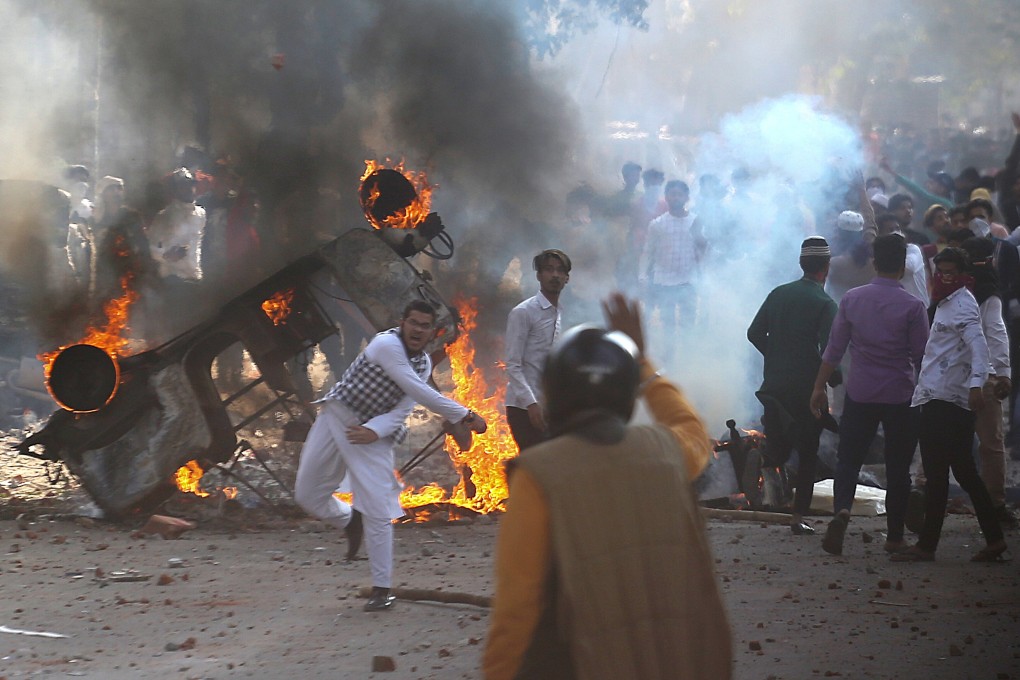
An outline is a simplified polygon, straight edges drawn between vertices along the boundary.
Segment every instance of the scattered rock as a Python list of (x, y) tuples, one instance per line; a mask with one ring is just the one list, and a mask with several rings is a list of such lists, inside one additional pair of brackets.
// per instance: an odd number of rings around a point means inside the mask
[(174, 583), (175, 579), (167, 574), (161, 574), (157, 581), (157, 585), (162, 586), (168, 585)]
[(877, 587), (881, 589), (886, 590), (890, 589), (892, 586), (892, 582), (886, 579), (881, 579), (878, 583)]
[(193, 522), (179, 518), (160, 515), (152, 515), (143, 527), (139, 528), (139, 533), (143, 535), (149, 535), (154, 534), (166, 539), (177, 539), (185, 532), (196, 528), (198, 526)]
[(955, 657), (963, 656), (963, 652), (961, 648), (955, 644), (951, 644), (949, 648), (949, 655)]
[(373, 656), (372, 661), (372, 672), (392, 672), (396, 670), (395, 660), (389, 656)]
[(866, 532), (862, 532), (862, 539), (863, 543), (868, 544), (872, 543), (874, 541), (874, 537), (870, 533)]
[(762, 647), (760, 641), (754, 640), (749, 642), (749, 649), (752, 651), (761, 651)]

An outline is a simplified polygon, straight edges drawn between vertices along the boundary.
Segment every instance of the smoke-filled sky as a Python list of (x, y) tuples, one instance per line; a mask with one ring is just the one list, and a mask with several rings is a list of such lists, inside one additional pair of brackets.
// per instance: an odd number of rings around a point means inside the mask
[[(704, 273), (699, 324), (672, 370), (704, 409), (712, 427), (733, 415), (747, 422), (755, 410), (747, 398), (761, 377), (742, 332), (770, 287), (797, 276), (797, 247), (807, 231), (824, 231), (825, 225), (789, 218), (789, 207), (823, 216), (829, 208), (819, 180), (864, 163), (855, 132), (872, 109), (864, 88), (869, 79), (931, 75), (952, 58), (905, 61), (900, 42), (938, 39), (919, 30), (931, 25), (916, 2), (889, 2), (879, 9), (838, 1), (658, 0), (647, 10), (648, 32), (601, 22), (593, 32), (575, 36), (557, 55), (536, 60), (518, 19), (525, 4), (492, 0), (215, 0), (64, 0), (59, 2), (0, 0), (0, 26), (6, 50), (0, 71), (0, 136), (5, 142), (0, 178), (57, 182), (64, 163), (85, 163), (96, 177), (109, 174), (125, 177), (130, 201), (142, 207), (146, 184), (174, 168), (180, 147), (202, 141), (213, 155), (228, 154), (270, 207), (298, 186), (324, 188), (339, 196), (339, 225), (305, 224), (308, 236), (363, 225), (354, 195), (365, 158), (405, 158), (411, 167), (426, 169), (439, 187), (433, 202), (461, 251), (438, 271), (448, 294), (477, 294), (494, 309), (507, 303), (493, 293), (514, 257), (524, 262), (520, 296), (536, 289), (527, 264), (537, 248), (562, 246), (563, 198), (583, 182), (605, 196), (620, 188), (619, 166), (628, 159), (692, 183), (695, 212), (699, 211), (695, 178), (708, 172), (726, 180), (736, 167), (747, 167), (753, 179), (740, 218), (754, 245), (750, 254), (713, 261)], [(572, 286), (580, 302), (572, 320), (595, 314), (594, 298), (611, 288), (618, 261), (633, 255), (598, 247), (613, 226), (600, 222), (579, 244)], [(45, 268), (16, 267), (26, 235), (38, 239), (43, 228), (30, 220), (6, 220), (0, 227), (2, 265), (32, 287), (44, 286)], [(730, 234), (715, 249), (728, 250)]]

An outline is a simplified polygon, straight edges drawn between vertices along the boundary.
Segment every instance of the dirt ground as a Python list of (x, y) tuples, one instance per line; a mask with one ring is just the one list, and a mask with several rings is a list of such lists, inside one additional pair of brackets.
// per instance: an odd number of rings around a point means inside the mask
[[(343, 563), (344, 539), (311, 519), (276, 519), (244, 510), (204, 521), (175, 541), (132, 534), (137, 524), (113, 524), (60, 515), (56, 519), (29, 513), (0, 523), (0, 678), (48, 677), (137, 678), (477, 678), (488, 621), (487, 608), (399, 601), (392, 612), (365, 614), (357, 590), (369, 583), (367, 562)], [(820, 536), (796, 537), (783, 525), (714, 520), (707, 523), (733, 633), (736, 678), (1020, 678), (1020, 583), (1019, 564), (972, 564), (967, 559), (982, 543), (974, 517), (950, 514), (935, 564), (892, 564), (882, 550), (884, 518), (853, 518), (842, 557), (830, 557), (819, 548), (826, 518), (814, 518)], [(483, 517), (465, 525), (401, 525), (396, 528), (396, 577), (398, 586), (492, 595), (492, 553), (499, 520)], [(373, 656), (393, 659), (395, 671), (373, 673)], [(10, 631), (55, 633), (63, 637), (31, 636)]]

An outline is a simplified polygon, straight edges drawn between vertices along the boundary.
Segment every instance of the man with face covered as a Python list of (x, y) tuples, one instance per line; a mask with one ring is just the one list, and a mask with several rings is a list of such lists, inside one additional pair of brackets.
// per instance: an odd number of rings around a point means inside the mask
[(975, 413), (985, 406), (983, 388), (989, 373), (989, 351), (982, 328), (982, 319), (977, 301), (969, 289), (974, 279), (967, 273), (968, 259), (964, 250), (948, 246), (935, 259), (932, 294), (932, 325), (911, 405), (920, 408), (920, 449), (926, 477), (925, 521), (917, 543), (909, 549), (891, 557), (896, 561), (933, 561), (943, 525), (948, 495), (950, 469), (960, 485), (970, 496), (987, 545), (973, 556), (971, 560), (982, 562), (1001, 561), (1007, 548), (989, 493), (977, 470), (971, 451), (975, 430)]
[(508, 316), (505, 343), (505, 364), (509, 380), (506, 395), (506, 411), (508, 424), (519, 449), (523, 450), (546, 439), (546, 421), (541, 400), (542, 393), (540, 377), (545, 360), (553, 343), (559, 335), (561, 323), (560, 295), (570, 278), (571, 262), (569, 257), (560, 250), (548, 249), (535, 256), (533, 264), (540, 287), (539, 293), (517, 305)]
[[(406, 437), (405, 420), (416, 403), (420, 403), (461, 428), (481, 433), (488, 428), (483, 418), (434, 390), (427, 383), (433, 365), (425, 348), (435, 335), (436, 310), (428, 303), (418, 299), (406, 305), (399, 325), (375, 336), (320, 403), (322, 407), (302, 449), (294, 492), (296, 500), (308, 513), (345, 532), (348, 541), (347, 560), (354, 559), (364, 535), (374, 586), (365, 611), (388, 610), (396, 599), (389, 593), (392, 582), (393, 520), (404, 515), (399, 502), (400, 485), (394, 474), (393, 445)], [(339, 500), (333, 495), (346, 476), (354, 495), (354, 506)]]

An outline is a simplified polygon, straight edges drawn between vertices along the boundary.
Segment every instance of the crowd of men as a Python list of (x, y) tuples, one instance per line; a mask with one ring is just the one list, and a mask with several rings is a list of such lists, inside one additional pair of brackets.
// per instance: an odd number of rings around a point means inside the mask
[[(973, 167), (962, 170), (956, 178), (933, 164), (925, 187), (893, 172), (885, 160), (879, 163), (906, 192), (887, 196), (885, 181), (878, 176), (854, 182), (859, 209), (840, 212), (830, 235), (832, 246), (820, 237), (804, 241), (799, 259), (805, 278), (772, 290), (748, 331), (748, 338), (765, 357), (765, 379), (758, 395), (765, 409), (766, 465), (785, 464), (792, 440), (800, 456), (792, 528), (795, 534), (815, 533), (800, 520), (811, 492), (822, 420), (830, 415), (828, 385), (838, 390), (839, 436), (834, 485), (834, 516), (821, 543), (825, 551), (841, 555), (858, 475), (880, 423), (884, 433), (888, 533), (885, 548), (896, 561), (933, 561), (947, 504), (950, 470), (971, 499), (987, 545), (973, 556), (974, 561), (1000, 561), (1007, 550), (1002, 526), (1017, 526), (1005, 496), (1006, 449), (1003, 430), (1004, 408), (1014, 397), (1011, 355), (1020, 338), (1017, 308), (1020, 177), (1020, 115), (1012, 115), (1018, 137), (1002, 169), (985, 179)], [(917, 543), (910, 547), (903, 538), (911, 495), (918, 497)], [(922, 461), (912, 493), (910, 471), (918, 443)], [(915, 204), (923, 210), (923, 229), (912, 225)], [(977, 434), (977, 465), (972, 451)]]
[(130, 286), (140, 293), (141, 302), (131, 309), (131, 324), (137, 335), (158, 343), (192, 324), (201, 312), (194, 304), (204, 296), (198, 294), (246, 277), (238, 275), (258, 267), (261, 235), (257, 229), (259, 202), (226, 160), (212, 163), (181, 165), (147, 188), (142, 211), (128, 206), (125, 201), (126, 183), (122, 177), (103, 176), (93, 183), (89, 170), (80, 164), (66, 168), (64, 190), (71, 206), (67, 233), (54, 233), (54, 246), (67, 256), (52, 258), (53, 262), (67, 261), (67, 267), (53, 267), (63, 289), (71, 287), (78, 298), (88, 301), (89, 312), (95, 316), (111, 300), (123, 294), (125, 275), (130, 277)]
[[(708, 259), (732, 257), (720, 244), (737, 242), (734, 217), (752, 179), (748, 170), (735, 170), (728, 188), (714, 175), (699, 177), (696, 203), (687, 184), (627, 162), (622, 191), (604, 202), (584, 187), (568, 195), (567, 246), (540, 251), (531, 261), (539, 291), (511, 310), (506, 329), (507, 419), (522, 454), (510, 468), (510, 506), (500, 530), (493, 620), (484, 660), (486, 677), (729, 677), (733, 652), (691, 480), (705, 468), (712, 452), (704, 424), (678, 387), (658, 373), (647, 354), (638, 301), (616, 294), (601, 303), (608, 330), (586, 325), (563, 333), (560, 302), (576, 262), (613, 267), (609, 275), (620, 287), (635, 289), (669, 333), (696, 323), (699, 269)], [(833, 516), (821, 545), (826, 552), (841, 554), (861, 466), (880, 423), (884, 430), (887, 489), (887, 550), (896, 561), (934, 561), (947, 503), (950, 470), (970, 497), (987, 544), (971, 559), (991, 563), (1007, 556), (1003, 525), (1016, 525), (1005, 503), (1004, 403), (1013, 395), (1011, 350), (1020, 340), (1020, 115), (1013, 115), (1017, 138), (1004, 166), (990, 178), (969, 167), (954, 177), (935, 164), (924, 187), (878, 163), (892, 178), (856, 176), (832, 214), (810, 215), (792, 201), (781, 217), (806, 231), (798, 253), (803, 276), (770, 292), (747, 330), (747, 338), (764, 357), (764, 380), (758, 393), (766, 436), (765, 468), (784, 468), (796, 450), (798, 460), (790, 528), (795, 536), (815, 533), (809, 521), (820, 434), (826, 428), (839, 431)], [(436, 310), (423, 300), (406, 306), (397, 326), (372, 338), (326, 395), (302, 452), (295, 493), (301, 507), (346, 533), (350, 560), (365, 539), (374, 587), (366, 611), (392, 609), (392, 519), (401, 515), (393, 456), (415, 402), (444, 415), (460, 444), (488, 428), (485, 420), (428, 386)], [(165, 201), (146, 216), (123, 205), (124, 180), (109, 175), (96, 182), (96, 203), (87, 200), (88, 172), (79, 165), (68, 169), (70, 222), (64, 247), (72, 271), (93, 300), (111, 299), (127, 272), (152, 289), (153, 311), (145, 335), (166, 335), (167, 310), (193, 297), (194, 287), (228, 280), (260, 250), (255, 201), (224, 162), (207, 175), (182, 166), (164, 178)], [(601, 215), (620, 222), (617, 257), (591, 257), (579, 239), (596, 206)], [(911, 494), (911, 464), (920, 444), (925, 510), (914, 546), (904, 540)], [(593, 491), (612, 484), (620, 497), (612, 513), (603, 512)], [(655, 424), (630, 425), (637, 397), (645, 396)], [(797, 251), (759, 239), (739, 246), (767, 249), (790, 261)], [(351, 505), (333, 494), (344, 481), (356, 492)], [(668, 341), (656, 350), (668, 361), (677, 344)], [(980, 471), (971, 452), (977, 434)], [(893, 181), (905, 192), (888, 195)]]

